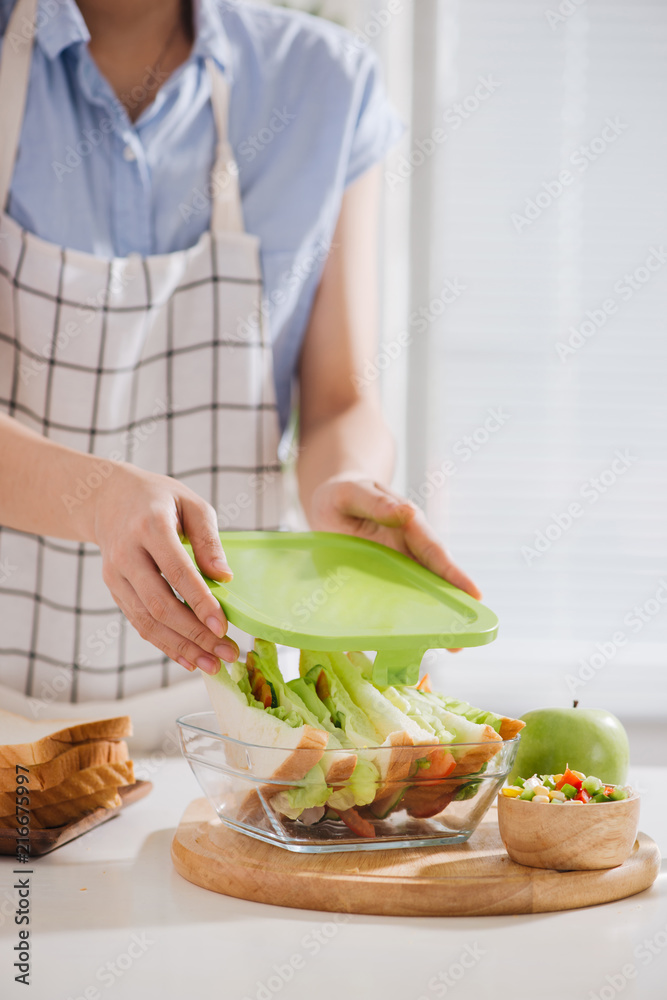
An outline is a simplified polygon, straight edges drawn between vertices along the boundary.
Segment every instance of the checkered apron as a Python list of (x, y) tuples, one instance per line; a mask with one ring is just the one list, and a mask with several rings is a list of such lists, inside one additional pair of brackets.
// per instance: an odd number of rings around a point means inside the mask
[[(262, 319), (259, 239), (244, 232), (237, 169), (227, 138), (227, 85), (221, 70), (210, 60), (207, 65), (218, 140), (217, 155), (211, 178), (212, 228), (190, 249), (163, 255), (107, 259), (51, 244), (22, 229), (4, 213), (0, 219), (0, 409), (51, 440), (100, 457), (99, 474), (75, 483), (62, 501), (68, 510), (88, 501), (96, 488), (103, 488), (106, 458), (121, 460), (180, 479), (216, 508), (222, 524), (235, 529), (278, 528), (281, 520), (281, 473), (277, 455), (279, 436), (271, 351)], [(0, 683), (25, 695), (62, 703), (119, 699), (182, 681), (185, 673), (133, 630), (113, 601), (102, 579), (100, 551), (94, 545), (40, 537), (0, 528)], [(33, 42), (23, 25), (34, 23), (36, 0), (18, 0), (6, 32), (0, 68), (0, 205), (5, 207), (21, 131)]]

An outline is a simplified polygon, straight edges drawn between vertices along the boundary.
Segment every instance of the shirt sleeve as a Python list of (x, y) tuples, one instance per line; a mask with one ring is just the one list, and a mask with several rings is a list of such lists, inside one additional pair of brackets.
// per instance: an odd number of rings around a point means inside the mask
[(346, 187), (372, 166), (381, 161), (405, 132), (405, 126), (387, 96), (377, 55), (364, 44), (362, 51), (357, 79), (357, 100), (353, 109), (354, 123), (349, 156), (345, 178)]

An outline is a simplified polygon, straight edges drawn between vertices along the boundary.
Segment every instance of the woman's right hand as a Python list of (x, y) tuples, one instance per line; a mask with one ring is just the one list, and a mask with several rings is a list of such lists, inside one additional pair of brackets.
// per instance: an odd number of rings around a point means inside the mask
[[(212, 675), (220, 669), (220, 658), (232, 663), (239, 655), (237, 644), (225, 637), (228, 624), (221, 607), (196, 569), (181, 542), (183, 535), (189, 539), (199, 566), (208, 577), (222, 581), (231, 581), (232, 574), (219, 539), (216, 514), (213, 508), (176, 479), (147, 472), (128, 464), (114, 463), (113, 472), (95, 494), (93, 522), (94, 541), (100, 548), (103, 559), (103, 577), (116, 603), (135, 629), (169, 657), (191, 671), (198, 667)], [(171, 590), (172, 586), (187, 604), (182, 603)]]

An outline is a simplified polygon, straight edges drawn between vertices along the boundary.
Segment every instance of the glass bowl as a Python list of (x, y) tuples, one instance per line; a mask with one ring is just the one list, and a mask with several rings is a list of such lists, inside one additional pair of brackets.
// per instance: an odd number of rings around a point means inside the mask
[[(304, 775), (300, 780), (288, 779), (281, 769), (289, 751), (241, 742), (221, 734), (214, 711), (191, 714), (178, 719), (181, 749), (201, 787), (222, 822), (237, 831), (294, 852), (320, 853), (455, 844), (466, 842), (480, 822), (512, 768), (520, 737), (477, 744), (449, 744), (439, 749), (451, 752), (457, 766), (445, 777), (434, 776), (434, 768), (423, 764), (434, 747), (385, 747), (352, 751), (319, 751), (314, 773), (312, 749), (292, 749), (288, 769)], [(380, 774), (367, 796), (375, 799), (370, 804), (347, 809), (353, 800), (349, 779), (342, 776), (349, 768), (349, 753), (372, 759)], [(298, 818), (289, 818), (303, 800), (312, 803), (323, 783), (329, 790), (327, 803), (307, 807)], [(344, 821), (332, 806), (338, 805)]]

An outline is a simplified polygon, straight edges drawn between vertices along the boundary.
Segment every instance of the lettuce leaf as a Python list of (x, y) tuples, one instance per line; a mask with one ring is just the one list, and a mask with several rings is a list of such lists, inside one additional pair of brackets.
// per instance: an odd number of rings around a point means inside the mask
[(282, 814), (293, 820), (298, 818), (305, 809), (324, 806), (333, 790), (327, 785), (322, 767), (318, 764), (309, 771), (301, 781), (288, 790), (279, 792), (270, 799), (272, 807)]
[(433, 742), (434, 731), (425, 718), (414, 719), (408, 716), (388, 699), (369, 681), (365, 679), (360, 668), (354, 664), (344, 654), (333, 652), (328, 654), (335, 675), (361, 713), (374, 726), (381, 744), (392, 732), (405, 731), (413, 738), (416, 744)]
[(447, 710), (456, 714), (464, 716), (465, 718), (474, 723), (490, 725), (495, 731), (499, 733), (502, 724), (502, 720), (499, 716), (492, 712), (477, 708), (464, 701), (447, 696), (437, 692), (432, 692), (442, 703)]
[(319, 698), (314, 683), (306, 678), (297, 678), (287, 682), (287, 687), (299, 696), (311, 713), (318, 719), (320, 726), (335, 736), (338, 741), (343, 748), (352, 748), (354, 745), (344, 731), (344, 714), (336, 711), (336, 718), (341, 724), (340, 726), (333, 721), (330, 708)]
[(379, 772), (376, 766), (370, 761), (362, 757), (358, 757), (355, 768), (347, 783), (344, 787), (335, 790), (327, 800), (327, 805), (338, 811), (344, 811), (355, 806), (361, 806), (369, 804), (374, 800), (379, 782)]
[(449, 734), (449, 738), (443, 742), (472, 743), (486, 742), (486, 736), (484, 732), (484, 725), (470, 720), (466, 716), (454, 712), (446, 708), (441, 698), (435, 693), (421, 691), (414, 687), (399, 685), (397, 691), (408, 700), (415, 710), (423, 712), (431, 723), (436, 718), (438, 724)]
[(432, 704), (422, 697), (422, 693), (413, 687), (402, 686), (391, 686), (383, 689), (383, 696), (419, 725), (431, 732), (436, 734), (441, 743), (450, 743), (454, 741), (454, 737), (452, 733), (445, 725)]
[(250, 685), (249, 677), (244, 664), (238, 661), (226, 669), (223, 665), (222, 669), (236, 684), (239, 690), (246, 698), (249, 707), (264, 711), (274, 716), (294, 728), (300, 728), (304, 723), (298, 712), (293, 710), (291, 706), (278, 704), (266, 709), (263, 704), (254, 697)]
[(337, 714), (337, 718), (342, 724), (343, 730), (355, 746), (360, 747), (378, 745), (377, 732), (371, 721), (350, 696), (346, 687), (339, 679), (332, 666), (331, 657), (339, 654), (319, 653), (303, 650), (301, 652), (299, 669), (301, 677), (305, 678), (314, 666), (324, 670), (329, 686), (330, 696)]
[[(320, 719), (301, 698), (299, 692), (286, 684), (278, 666), (277, 651), (275, 644), (261, 639), (256, 639), (254, 654), (257, 660), (257, 665), (265, 678), (270, 685), (278, 703), (278, 709), (272, 708), (266, 710), (275, 715), (279, 709), (285, 712), (287, 716), (277, 715), (285, 721), (296, 716), (299, 720), (298, 725), (308, 724), (318, 729), (324, 728)], [(334, 734), (336, 730), (327, 730), (331, 733), (327, 749), (340, 749), (341, 743)]]

